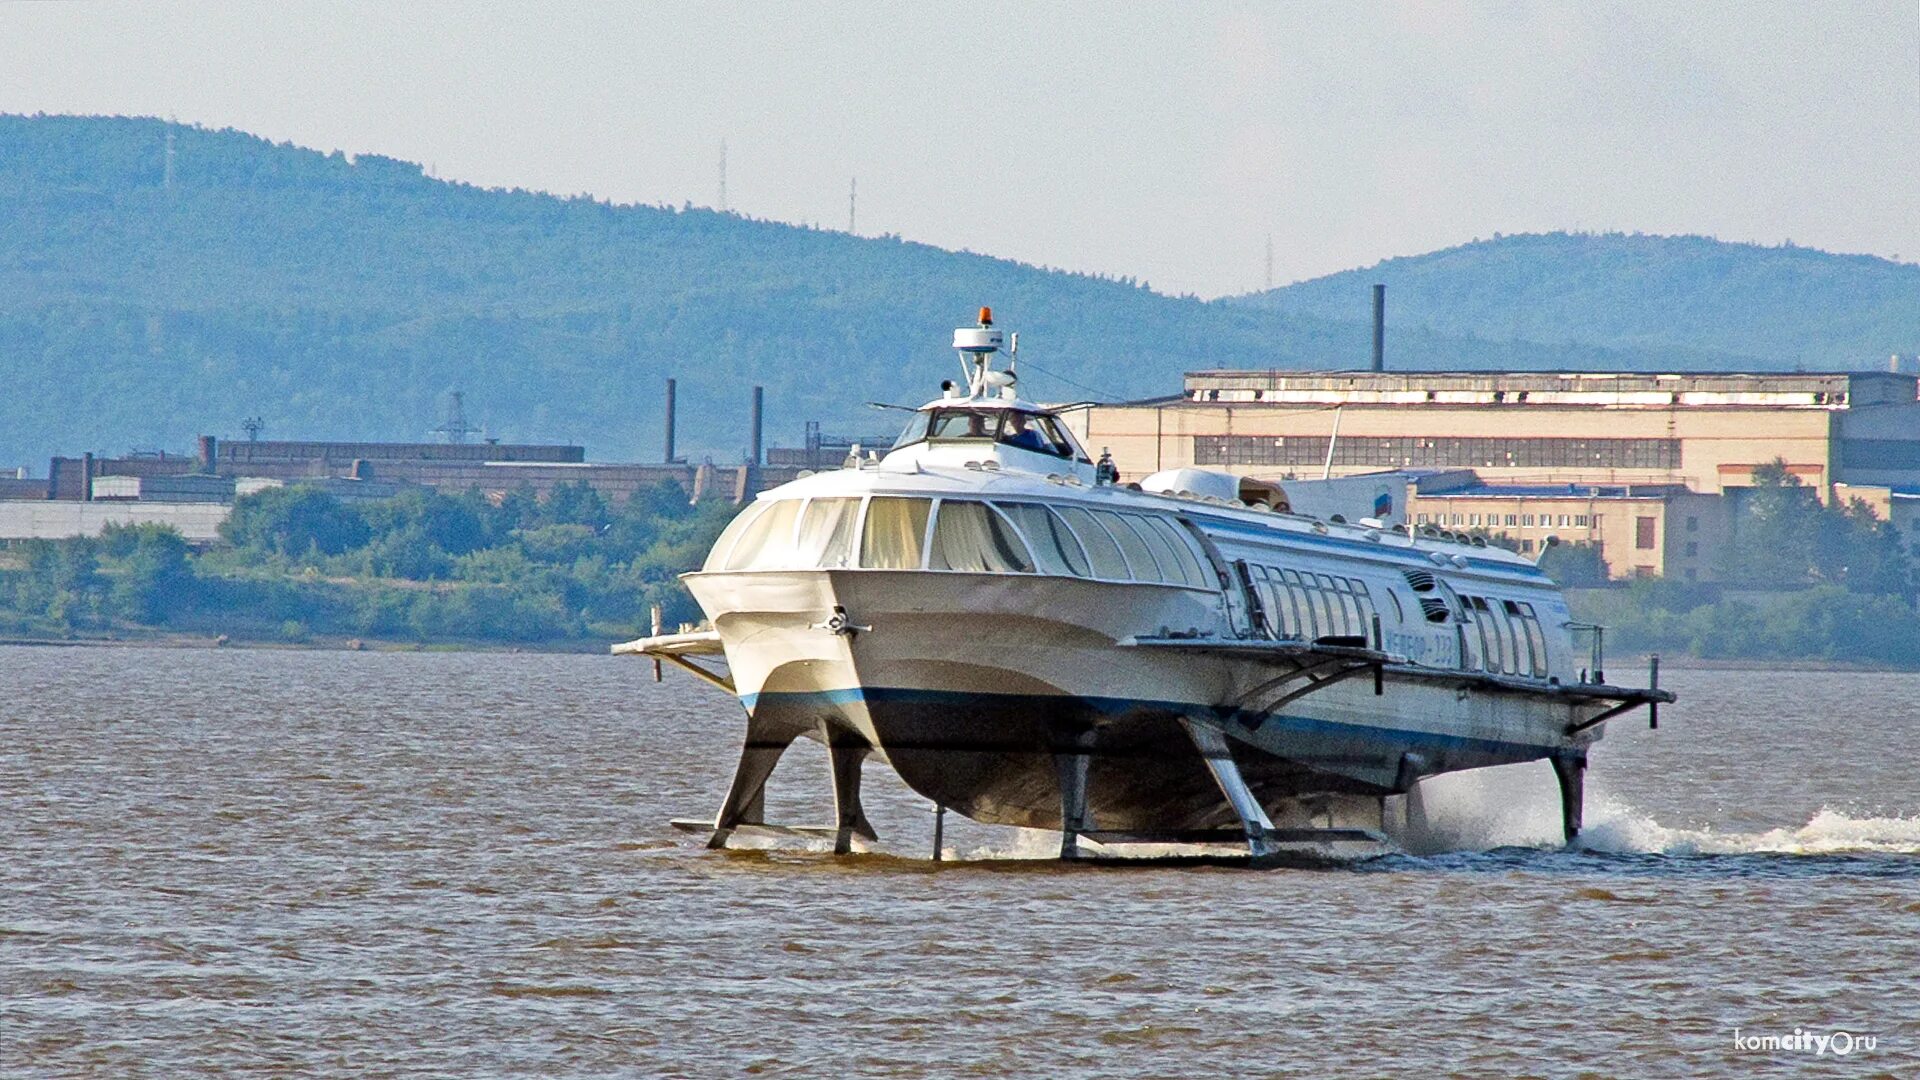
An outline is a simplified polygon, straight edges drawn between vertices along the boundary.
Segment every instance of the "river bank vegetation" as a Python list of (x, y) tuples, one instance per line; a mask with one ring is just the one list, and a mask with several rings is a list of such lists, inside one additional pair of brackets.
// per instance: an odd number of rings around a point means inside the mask
[(697, 566), (735, 508), (723, 502), (691, 506), (683, 489), (669, 482), (614, 507), (585, 484), (563, 485), (544, 501), (526, 490), (493, 500), (477, 492), (455, 495), (421, 491), (377, 503), (349, 504), (306, 486), (275, 488), (240, 499), (222, 530), (227, 544), (197, 552), (169, 528), (150, 526), (111, 528), (100, 538), (26, 542), (8, 549), (0, 563), (0, 636), (87, 637), (179, 634), (296, 642), (328, 638), (583, 647), (645, 632), (655, 603), (669, 626), (701, 617), (675, 575)]

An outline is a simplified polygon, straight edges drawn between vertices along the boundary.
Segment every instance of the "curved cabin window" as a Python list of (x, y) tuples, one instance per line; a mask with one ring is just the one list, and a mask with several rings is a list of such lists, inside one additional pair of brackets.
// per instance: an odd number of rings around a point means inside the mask
[(703, 571), (716, 571), (725, 568), (728, 555), (744, 532), (772, 505), (772, 501), (754, 501), (742, 509), (726, 527), (716, 541), (702, 567)]
[(1518, 627), (1507, 619), (1507, 610), (1500, 600), (1489, 600), (1485, 611), (1494, 623), (1494, 632), (1500, 652), (1500, 670), (1509, 675), (1521, 675), (1521, 652), (1527, 647), (1522, 645)]
[(1284, 587), (1278, 579), (1278, 570), (1255, 564), (1252, 569), (1269, 636), (1276, 639), (1297, 636), (1297, 630)]
[(1147, 520), (1150, 527), (1163, 538), (1173, 552), (1185, 584), (1195, 588), (1210, 588), (1208, 574), (1195, 552), (1192, 540), (1181, 527), (1164, 518), (1150, 516)]
[(1087, 510), (1077, 507), (1063, 506), (1058, 508), (1059, 513), (1077, 535), (1089, 560), (1093, 577), (1127, 581), (1130, 575), (1126, 560), (1120, 548), (1109, 532)]
[(1367, 635), (1375, 648), (1380, 648), (1381, 642), (1373, 637), (1374, 623), (1379, 616), (1365, 581), (1352, 578), (1349, 583), (1353, 591), (1354, 598), (1360, 608), (1361, 624), (1361, 633)]
[(1127, 525), (1136, 533), (1147, 546), (1158, 569), (1158, 581), (1171, 584), (1184, 584), (1184, 577), (1179, 567), (1179, 560), (1165, 539), (1152, 528), (1149, 519), (1136, 515), (1121, 515)]
[(851, 566), (853, 557), (852, 541), (859, 514), (860, 499), (855, 498), (815, 498), (808, 503), (800, 521), (796, 555), (794, 565), (806, 567), (843, 568)]
[(895, 569), (919, 569), (922, 562), (923, 543), (931, 510), (931, 501), (923, 498), (875, 497), (869, 501), (860, 552), (860, 566), (868, 568)]
[(1152, 582), (1160, 579), (1159, 569), (1144, 541), (1118, 514), (1103, 510), (1091, 510), (1091, 514), (1103, 525), (1122, 551), (1130, 569), (1130, 576), (1137, 580)]
[(1538, 616), (1531, 604), (1525, 602), (1503, 601), (1509, 613), (1522, 629), (1528, 646), (1530, 672), (1536, 677), (1546, 677), (1549, 670), (1545, 637)]
[(1090, 570), (1087, 555), (1067, 524), (1047, 506), (1033, 503), (997, 503), (997, 507), (1010, 517), (1026, 538), (1040, 573), (1089, 577)]
[(1319, 636), (1312, 607), (1308, 599), (1308, 593), (1299, 573), (1290, 569), (1283, 569), (1281, 573), (1295, 616), (1296, 632), (1301, 636), (1311, 639)]
[(1340, 636), (1348, 633), (1344, 608), (1334, 588), (1331, 577), (1323, 574), (1303, 574), (1314, 586), (1313, 596), (1324, 636)]
[(1029, 573), (1035, 569), (1033, 560), (1006, 517), (984, 503), (943, 500), (938, 508), (929, 564), (932, 569), (972, 572)]
[(766, 568), (777, 565), (791, 565), (794, 556), (793, 533), (801, 501), (790, 499), (773, 501), (766, 511), (749, 522), (728, 554), (725, 563), (726, 570), (745, 570)]

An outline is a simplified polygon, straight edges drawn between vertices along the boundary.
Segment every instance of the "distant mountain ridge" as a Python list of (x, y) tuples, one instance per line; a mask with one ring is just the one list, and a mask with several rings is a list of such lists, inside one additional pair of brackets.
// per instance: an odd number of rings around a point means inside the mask
[[(595, 459), (651, 459), (660, 453), (660, 380), (680, 379), (680, 448), (733, 462), (744, 448), (747, 386), (767, 386), (769, 445), (796, 444), (803, 420), (820, 419), (831, 432), (879, 433), (895, 421), (858, 405), (867, 400), (922, 402), (954, 370), (945, 335), (984, 302), (1021, 335), (1025, 391), (1040, 398), (1141, 397), (1177, 392), (1182, 371), (1216, 367), (1360, 367), (1368, 361), (1367, 270), (1258, 297), (1210, 302), (1161, 295), (1128, 281), (1068, 273), (913, 243), (784, 225), (699, 209), (634, 206), (445, 182), (392, 157), (320, 153), (239, 133), (122, 117), (0, 116), (0, 386), (0, 464), (40, 464), (47, 453), (188, 447), (195, 433), (236, 434), (243, 417), (261, 415), (269, 437), (417, 440), (440, 421), (445, 392), (464, 389), (470, 418), (510, 441), (581, 441)], [(1416, 277), (1391, 291), (1389, 364), (1406, 368), (1657, 368), (1748, 363), (1721, 340), (1645, 344), (1625, 333), (1598, 347), (1559, 333), (1542, 345), (1464, 318), (1422, 329)]]
[(1375, 282), (1387, 283), (1389, 324), (1397, 329), (1419, 328), (1439, 335), (1588, 345), (1630, 352), (1670, 350), (1721, 358), (1719, 366), (1858, 370), (1883, 368), (1890, 354), (1920, 354), (1920, 266), (1866, 255), (1839, 255), (1801, 247), (1729, 243), (1698, 236), (1553, 233), (1504, 236), (1385, 262), (1239, 298), (1234, 302), (1300, 317), (1350, 317), (1358, 298)]

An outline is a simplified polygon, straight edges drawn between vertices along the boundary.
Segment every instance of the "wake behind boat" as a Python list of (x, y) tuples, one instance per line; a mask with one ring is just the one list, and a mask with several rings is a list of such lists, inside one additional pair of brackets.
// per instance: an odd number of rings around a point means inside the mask
[[(841, 853), (876, 834), (860, 806), (860, 766), (870, 755), (888, 763), (915, 792), (981, 822), (1058, 830), (1065, 859), (1096, 845), (1235, 843), (1257, 859), (1293, 843), (1383, 842), (1395, 823), (1388, 801), (1438, 773), (1547, 759), (1559, 778), (1566, 838), (1580, 830), (1584, 767), (1606, 721), (1629, 709), (1675, 700), (1669, 692), (1604, 683), (1597, 647), (1583, 656), (1561, 590), (1527, 558), (1458, 536), (1291, 514), (1279, 491), (1220, 472), (1181, 468), (1123, 486), (1076, 441), (1061, 412), (1018, 396), (1017, 351), (1004, 371), (993, 364), (1006, 342), (985, 308), (977, 326), (954, 331), (966, 378), (917, 410), (893, 448), (764, 492), (724, 530), (701, 570), (683, 577), (714, 629), (642, 638), (612, 650), (674, 663), (739, 696), (748, 727), (734, 781), (715, 819), (694, 824), (720, 848), (739, 830), (827, 833)], [(803, 736), (826, 744), (832, 766), (837, 821), (821, 829), (786, 828), (764, 820), (764, 788), (784, 749)], [(725, 655), (726, 674), (691, 658)]]

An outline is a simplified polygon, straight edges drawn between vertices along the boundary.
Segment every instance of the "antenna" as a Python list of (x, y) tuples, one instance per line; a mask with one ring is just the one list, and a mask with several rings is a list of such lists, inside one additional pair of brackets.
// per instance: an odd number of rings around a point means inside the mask
[(171, 191), (175, 188), (176, 163), (175, 133), (170, 130), (166, 133), (165, 142), (164, 167), (164, 190)]
[(250, 442), (258, 442), (260, 433), (265, 427), (263, 420), (258, 416), (254, 416), (243, 421), (241, 425)]
[(850, 179), (849, 204), (849, 218), (848, 233), (857, 235), (856, 220), (857, 177)]
[(718, 211), (724, 213), (728, 208), (727, 177), (727, 147), (726, 142), (723, 138), (720, 145), (720, 152), (718, 170)]
[(480, 429), (470, 426), (467, 421), (464, 411), (464, 394), (460, 391), (456, 390), (451, 392), (446, 418), (442, 425), (433, 429), (431, 433), (441, 435), (447, 444), (464, 444), (471, 435), (482, 433)]
[(1270, 232), (1266, 235), (1265, 252), (1265, 289), (1271, 291), (1274, 287), (1274, 265), (1272, 236)]

